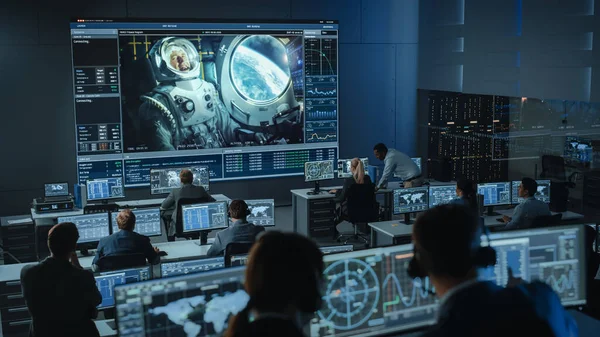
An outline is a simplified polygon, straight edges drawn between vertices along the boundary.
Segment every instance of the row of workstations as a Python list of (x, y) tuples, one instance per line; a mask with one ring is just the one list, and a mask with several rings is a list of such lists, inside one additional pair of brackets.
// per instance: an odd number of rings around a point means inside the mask
[[(164, 263), (161, 267), (161, 276), (156, 278), (147, 267), (95, 275), (103, 299), (102, 308), (114, 308), (116, 321), (99, 321), (97, 325), (103, 335), (118, 334), (123, 337), (145, 335), (177, 335), (181, 332), (196, 336), (221, 336), (226, 329), (228, 320), (245, 307), (248, 297), (243, 288), (244, 266), (226, 268), (223, 259), (206, 259), (203, 268), (187, 268), (182, 264)], [(428, 279), (412, 279), (406, 273), (413, 251), (411, 244), (352, 251), (352, 247), (339, 247), (329, 250), (324, 249), (325, 259), (323, 306), (315, 315), (306, 332), (308, 336), (334, 336), (400, 334), (426, 327), (434, 322), (439, 303)], [(567, 226), (493, 233), (486, 239), (482, 239), (482, 245), (490, 245), (497, 250), (497, 264), (484, 270), (481, 278), (503, 286), (508, 282), (508, 267), (512, 270), (515, 277), (520, 277), (527, 281), (540, 280), (555, 289), (564, 307), (580, 307), (586, 305), (587, 293), (586, 257), (583, 225)], [(575, 311), (570, 311), (580, 326), (580, 336), (594, 335), (599, 323)], [(0, 281), (4, 282), (7, 276), (1, 275)], [(194, 320), (186, 319), (193, 315)]]

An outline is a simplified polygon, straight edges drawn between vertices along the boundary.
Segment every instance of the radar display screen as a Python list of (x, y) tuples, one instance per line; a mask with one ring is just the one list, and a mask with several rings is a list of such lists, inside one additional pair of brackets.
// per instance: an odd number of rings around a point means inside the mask
[(333, 161), (329, 160), (324, 161), (305, 162), (305, 180), (306, 182), (323, 180), (334, 179), (334, 166)]

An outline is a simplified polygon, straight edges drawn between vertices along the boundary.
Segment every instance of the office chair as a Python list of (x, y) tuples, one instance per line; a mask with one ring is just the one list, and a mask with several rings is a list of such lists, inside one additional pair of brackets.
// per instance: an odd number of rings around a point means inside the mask
[(347, 219), (353, 226), (354, 231), (350, 234), (340, 234), (336, 240), (340, 242), (345, 237), (349, 238), (343, 242), (346, 244), (350, 239), (361, 240), (368, 246), (369, 244), (369, 240), (367, 236), (358, 231), (358, 224), (366, 224), (369, 222), (376, 221), (378, 216), (378, 209), (375, 194), (375, 184), (353, 184), (348, 188), (347, 195)]
[(560, 224), (562, 219), (562, 215), (563, 214), (559, 213), (558, 214), (547, 216), (540, 216), (533, 219), (531, 223), (531, 228), (535, 228), (548, 227), (555, 226)]
[(225, 267), (231, 267), (231, 260), (232, 256), (243, 254), (248, 254), (250, 250), (254, 243), (255, 242), (249, 242), (232, 242), (227, 245), (225, 249)]
[(550, 206), (551, 210), (558, 212), (563, 212), (567, 210), (567, 206), (569, 194), (569, 189), (576, 186), (575, 182), (579, 173), (578, 172), (574, 172), (569, 176), (567, 178), (565, 161), (563, 157), (551, 155), (542, 155), (542, 171), (539, 178), (552, 180), (550, 190), (551, 199)]
[(93, 271), (98, 272), (110, 271), (144, 266), (146, 266), (146, 259), (145, 255), (140, 253), (135, 254), (117, 254), (108, 256), (104, 256), (97, 260), (97, 268)]
[[(175, 222), (171, 221), (170, 226), (175, 226), (174, 231), (169, 228), (167, 229), (168, 241), (174, 241), (176, 237), (180, 237), (188, 239), (197, 239), (201, 236), (197, 233), (189, 234), (183, 232), (182, 206), (185, 205), (204, 203), (209, 201), (205, 198), (182, 198), (177, 201), (176, 206), (177, 213), (176, 217)], [(207, 231), (202, 233), (203, 238), (205, 243), (208, 235)]]

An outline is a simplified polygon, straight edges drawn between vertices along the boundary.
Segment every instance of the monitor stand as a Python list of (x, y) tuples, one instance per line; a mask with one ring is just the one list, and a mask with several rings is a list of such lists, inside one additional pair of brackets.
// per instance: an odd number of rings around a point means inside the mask
[(414, 223), (414, 222), (411, 218), (411, 213), (405, 213), (404, 216), (404, 221), (403, 221), (406, 225), (410, 225)]
[(307, 192), (307, 195), (317, 195), (321, 193), (320, 188), (320, 183), (319, 181), (315, 181), (315, 188), (311, 191)]
[(494, 212), (494, 207), (492, 206), (488, 206), (486, 207), (487, 209), (487, 216), (497, 216), (501, 214)]
[(196, 241), (199, 246), (206, 245), (208, 244), (208, 235), (209, 231), (204, 231), (200, 233), (200, 237), (198, 241)]

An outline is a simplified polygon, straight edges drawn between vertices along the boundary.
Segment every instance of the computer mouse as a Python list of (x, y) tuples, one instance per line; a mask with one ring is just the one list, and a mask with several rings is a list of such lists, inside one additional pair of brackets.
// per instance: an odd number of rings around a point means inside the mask
[(166, 256), (169, 254), (165, 251), (159, 251), (158, 254), (158, 256)]

